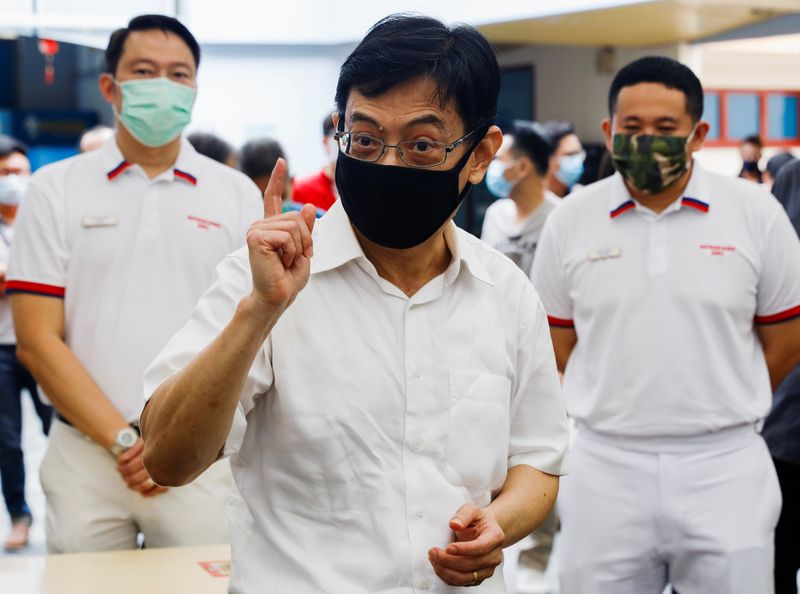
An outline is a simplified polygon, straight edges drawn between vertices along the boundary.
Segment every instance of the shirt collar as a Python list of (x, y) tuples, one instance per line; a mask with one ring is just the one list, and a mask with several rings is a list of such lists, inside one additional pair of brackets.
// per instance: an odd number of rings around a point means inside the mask
[[(705, 213), (710, 211), (710, 200), (708, 188), (707, 176), (701, 167), (700, 168), (695, 160), (693, 164), (691, 175), (683, 196), (668, 207), (664, 212), (669, 212), (680, 209), (688, 209)], [(615, 219), (627, 212), (643, 207), (631, 197), (621, 175), (617, 171), (610, 182), (612, 184), (608, 203), (610, 218)]]
[[(311, 275), (335, 269), (360, 258), (366, 258), (340, 200), (337, 200), (321, 219), (317, 221), (314, 236), (314, 256), (311, 261)], [(446, 285), (452, 284), (457, 276), (463, 263), (470, 274), (476, 278), (490, 285), (494, 284), (485, 267), (478, 257), (475, 248), (463, 232), (459, 231), (452, 220), (445, 229), (445, 239), (452, 255), (452, 260), (444, 274)]]
[[(179, 153), (175, 163), (171, 170), (174, 179), (187, 183), (193, 186), (197, 185), (197, 178), (195, 174), (197, 167), (197, 152), (186, 139), (182, 137)], [(103, 167), (110, 182), (116, 178), (135, 165), (125, 160), (117, 144), (115, 134), (100, 148)]]

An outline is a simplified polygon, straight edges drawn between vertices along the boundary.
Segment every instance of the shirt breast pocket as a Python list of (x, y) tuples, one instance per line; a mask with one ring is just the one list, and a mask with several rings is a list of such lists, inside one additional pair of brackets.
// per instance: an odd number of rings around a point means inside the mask
[(449, 423), (446, 452), (446, 474), (451, 483), (473, 489), (495, 490), (501, 486), (506, 476), (509, 441), (511, 381), (507, 377), (493, 374), (467, 371), (449, 371), (450, 391)]

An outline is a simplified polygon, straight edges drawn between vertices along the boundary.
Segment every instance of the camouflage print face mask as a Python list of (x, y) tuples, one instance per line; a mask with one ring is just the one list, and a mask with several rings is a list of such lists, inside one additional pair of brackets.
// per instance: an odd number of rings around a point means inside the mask
[(675, 183), (688, 169), (687, 145), (694, 133), (694, 128), (689, 137), (636, 134), (615, 134), (613, 138), (612, 155), (614, 166), (631, 186), (646, 194), (657, 194)]

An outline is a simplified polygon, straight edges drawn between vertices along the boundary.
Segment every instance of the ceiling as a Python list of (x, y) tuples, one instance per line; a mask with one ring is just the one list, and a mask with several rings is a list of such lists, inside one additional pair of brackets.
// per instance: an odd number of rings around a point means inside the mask
[(657, 0), (595, 10), (588, 10), (552, 16), (485, 24), (479, 27), (493, 43), (500, 45), (535, 44), (581, 46), (654, 46), (694, 41), (735, 29), (793, 13), (800, 13), (800, 0)]

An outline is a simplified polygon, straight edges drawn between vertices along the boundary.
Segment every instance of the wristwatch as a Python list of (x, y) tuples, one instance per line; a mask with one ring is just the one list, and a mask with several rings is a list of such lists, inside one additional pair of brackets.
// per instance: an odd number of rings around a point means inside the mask
[(109, 449), (112, 455), (116, 458), (135, 445), (138, 438), (137, 432), (131, 427), (125, 427), (118, 432), (114, 442)]

